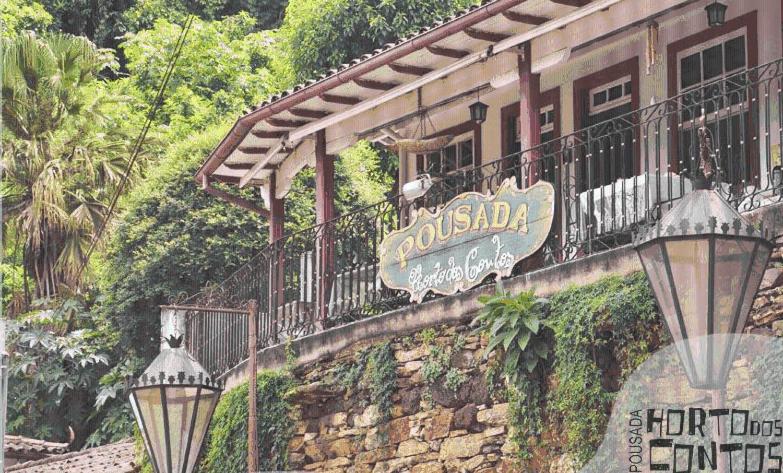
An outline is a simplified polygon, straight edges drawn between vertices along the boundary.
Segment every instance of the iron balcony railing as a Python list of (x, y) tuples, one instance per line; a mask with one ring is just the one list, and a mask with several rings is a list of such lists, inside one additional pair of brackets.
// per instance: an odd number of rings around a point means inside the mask
[[(388, 233), (405, 225), (418, 207), (434, 209), (465, 191), (493, 192), (505, 179), (514, 177), (521, 188), (541, 179), (552, 183), (556, 191), (556, 212), (554, 225), (542, 251), (517, 266), (517, 273), (565, 262), (630, 242), (634, 229), (656, 219), (679, 198), (692, 190), (691, 175), (699, 159), (698, 127), (705, 125), (711, 138), (719, 190), (738, 210), (746, 211), (781, 200), (780, 145), (783, 140), (783, 59), (711, 82), (667, 100), (571, 133), (539, 146), (438, 180), (425, 196), (410, 204), (400, 196), (342, 215), (326, 223), (284, 237), (262, 251), (217, 288), (223, 299), (236, 302), (258, 300), (258, 343), (260, 348), (407, 305), (408, 295), (384, 286), (378, 274), (379, 245)], [(247, 358), (247, 322), (245, 318), (219, 312), (194, 314), (188, 321), (188, 349), (211, 371), (223, 373)]]

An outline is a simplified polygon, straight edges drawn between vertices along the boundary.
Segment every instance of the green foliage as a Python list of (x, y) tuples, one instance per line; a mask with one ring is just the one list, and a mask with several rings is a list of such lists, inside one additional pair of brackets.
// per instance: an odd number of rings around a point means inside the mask
[(336, 161), (336, 174), (342, 176), (350, 185), (341, 186), (338, 190), (339, 198), (344, 202), (351, 202), (351, 206), (367, 206), (383, 201), (392, 188), (395, 181), (396, 168), (391, 170), (382, 168), (381, 157), (380, 153), (368, 141), (359, 141), (358, 143), (340, 153), (339, 160)]
[(419, 334), (420, 339), (425, 346), (431, 346), (434, 342), (437, 337), (437, 331), (432, 327), (421, 330)]
[(46, 11), (41, 3), (30, 0), (4, 0), (0, 5), (0, 37), (11, 37), (25, 30), (42, 30), (49, 26), (53, 20), (52, 16)]
[(644, 361), (650, 353), (664, 342), (664, 335), (653, 297), (644, 273), (637, 273), (625, 278), (612, 276), (586, 286), (570, 287), (556, 294), (551, 301), (550, 324), (556, 334), (554, 371), (557, 381), (549, 396), (549, 411), (551, 416), (561, 422), (565, 431), (565, 449), (580, 462), (587, 461), (601, 442), (616, 388), (602, 381), (617, 377), (617, 370), (624, 376)]
[(449, 366), (450, 356), (450, 350), (439, 345), (435, 344), (427, 344), (429, 347), (428, 356), (424, 361), (421, 370), (423, 380), (429, 385), (434, 384), (447, 370)]
[(107, 371), (109, 359), (107, 351), (111, 341), (106, 327), (95, 323), (89, 316), (87, 302), (76, 299), (69, 299), (57, 306), (34, 311), (15, 322), (9, 320), (7, 348), (10, 354), (8, 405), (8, 432), (14, 434), (46, 439), (64, 441), (69, 439), (69, 428), (74, 431), (76, 445), (81, 446), (95, 425), (88, 415), (96, 398), (101, 374)]
[[(208, 283), (221, 281), (259, 250), (267, 240), (266, 229), (260, 217), (208, 195), (199, 188), (192, 178), (203, 157), (223, 136), (225, 128), (217, 128), (197, 135), (172, 147), (147, 178), (124, 203), (127, 210), (115, 230), (100, 267), (101, 292), (107, 294), (99, 312), (112, 321), (121, 337), (125, 357), (139, 356), (149, 362), (157, 351), (159, 306), (182, 293), (195, 293)], [(257, 199), (249, 190), (241, 195)]]
[(392, 397), (396, 389), (397, 378), (396, 373), (396, 362), (391, 342), (387, 341), (361, 350), (357, 353), (353, 362), (339, 364), (334, 370), (332, 374), (340, 385), (349, 391), (357, 389), (367, 389), (369, 393), (369, 403), (374, 405), (378, 408), (380, 424), (391, 419), (391, 411), (393, 406)]
[(337, 66), (387, 43), (409, 34), (475, 2), (473, 0), (291, 0), (287, 6), (284, 20), (277, 35), (278, 63), (275, 70), (278, 75), (288, 77), (290, 83), (299, 82), (313, 77), (318, 73)]
[(501, 352), (503, 360), (503, 373), (511, 385), (517, 385), (523, 368), (529, 373), (533, 372), (542, 360), (547, 360), (548, 348), (542, 332), (543, 321), (549, 303), (547, 299), (536, 298), (533, 290), (523, 292), (516, 296), (500, 291), (492, 296), (481, 295), (478, 300), (485, 305), (476, 319), (478, 326), (474, 333), (484, 333), (490, 338), (484, 354), (485, 358), (496, 352)]
[[(286, 470), (288, 462), (288, 443), (293, 433), (293, 422), (290, 416), (292, 407), (286, 400), (286, 394), (294, 387), (294, 381), (287, 373), (265, 371), (257, 376), (257, 396), (259, 466), (260, 470)], [(248, 384), (245, 383), (223, 394), (216, 408), (207, 439), (199, 472), (206, 473), (242, 472), (247, 470), (247, 446)]]
[(459, 389), (467, 380), (467, 376), (463, 373), (457, 368), (451, 366), (446, 373), (444, 380), (444, 384), (446, 388), (456, 393)]
[(518, 456), (524, 460), (530, 459), (531, 451), (529, 447), (530, 440), (539, 441), (543, 426), (542, 412), (543, 392), (542, 384), (537, 380), (526, 377), (519, 377), (516, 384), (507, 386), (506, 395), (509, 406), (508, 415), (512, 428), (509, 433), (512, 444), (516, 447)]
[[(274, 81), (267, 70), (269, 37), (267, 33), (254, 31), (255, 21), (246, 12), (217, 21), (209, 22), (195, 20), (169, 83), (169, 92), (166, 96), (158, 118), (161, 123), (168, 125), (168, 130), (174, 139), (182, 139), (190, 133), (224, 121), (226, 116), (234, 116), (275, 90)], [(159, 18), (152, 29), (127, 34), (121, 46), (126, 58), (131, 82), (145, 102), (152, 102), (166, 69), (169, 59), (181, 32), (181, 26)]]

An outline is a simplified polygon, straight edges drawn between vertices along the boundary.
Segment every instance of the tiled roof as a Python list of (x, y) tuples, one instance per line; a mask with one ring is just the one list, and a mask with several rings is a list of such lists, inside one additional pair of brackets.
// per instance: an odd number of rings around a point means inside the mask
[(4, 451), (11, 454), (32, 455), (44, 455), (61, 454), (67, 452), (68, 448), (68, 443), (57, 443), (20, 436), (12, 435), (4, 435)]
[(141, 470), (135, 459), (135, 450), (133, 441), (129, 439), (116, 443), (102, 446), (48, 457), (43, 459), (14, 465), (6, 468), (6, 472), (35, 473), (135, 473)]
[(308, 87), (368, 60), (384, 52), (424, 34), (445, 24), (458, 19), (496, 0), (482, 0), (480, 3), (472, 5), (454, 13), (450, 16), (435, 22), (393, 42), (388, 43), (347, 63), (342, 64), (323, 73), (316, 77), (296, 85), (289, 89), (280, 93), (273, 95), (266, 100), (259, 104), (257, 108), (261, 108), (270, 105), (275, 102), (304, 88)]

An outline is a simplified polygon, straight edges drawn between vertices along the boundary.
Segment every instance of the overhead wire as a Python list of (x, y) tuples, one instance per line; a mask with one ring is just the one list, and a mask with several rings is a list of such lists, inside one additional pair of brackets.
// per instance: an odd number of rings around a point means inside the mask
[(80, 278), (101, 238), (107, 226), (130, 177), (133, 168), (140, 154), (148, 133), (153, 124), (156, 115), (163, 101), (165, 90), (169, 82), (178, 59), (180, 56), (188, 34), (196, 17), (191, 13), (185, 21), (181, 32), (176, 42), (155, 97), (149, 108), (144, 124), (139, 134), (134, 142), (129, 161), (125, 171), (116, 190), (113, 195), (104, 217), (98, 230), (93, 237), (89, 248), (83, 259), (77, 274), (77, 280)]

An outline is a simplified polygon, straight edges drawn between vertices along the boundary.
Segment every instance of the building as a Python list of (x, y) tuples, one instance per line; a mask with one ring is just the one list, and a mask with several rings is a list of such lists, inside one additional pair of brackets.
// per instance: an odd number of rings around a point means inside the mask
[(21, 436), (9, 435), (5, 435), (4, 440), (5, 466), (9, 467), (21, 463), (38, 460), (51, 456), (66, 453), (68, 450), (68, 443), (62, 443), (50, 442)]
[(73, 452), (67, 452), (67, 448), (61, 448), (55, 453), (44, 456), (40, 456), (35, 459), (30, 458), (24, 462), (8, 465), (5, 471), (9, 472), (32, 473), (81, 473), (85, 472), (98, 473), (136, 473), (140, 471), (140, 467), (136, 460), (136, 452), (132, 439), (115, 443)]
[[(384, 335), (396, 335), (441, 323), (465, 323), (477, 310), (476, 294), (487, 289), (468, 291), (500, 273), (514, 289), (534, 286), (546, 294), (570, 282), (594, 280), (602, 274), (627, 274), (640, 268), (629, 246), (633, 232), (656, 219), (690, 190), (701, 151), (709, 148), (722, 196), (757, 220), (779, 221), (782, 178), (781, 168), (783, 56), (782, 3), (756, 0), (728, 2), (725, 20), (709, 26), (707, 8), (714, 0), (491, 0), (377, 50), (266, 101), (239, 120), (194, 176), (204, 190), (269, 218), (270, 245), (217, 289), (204, 293), (200, 302), (213, 307), (209, 317), (189, 316), (188, 347), (197, 359), (232, 383), (241, 380), (249, 351), (244, 320), (218, 310), (237, 301), (257, 300), (260, 367), (281, 366), (283, 340), (294, 338), (302, 364), (336, 355), (353, 344)], [(439, 253), (464, 257), (472, 247), (456, 237), (457, 205), (470, 198), (477, 207), (504, 199), (511, 210), (518, 195), (524, 195), (526, 228), (512, 228), (529, 240), (504, 260), (502, 271), (480, 266), (472, 277), (448, 272), (449, 259), (437, 260)], [(369, 207), (336, 216), (334, 205), (334, 157), (361, 139), (395, 148), (400, 160), (397, 190), (414, 189), (407, 198), (401, 194)], [(312, 228), (293, 234), (285, 232), (284, 202), (294, 176), (307, 166), (316, 169), (316, 219)], [(467, 215), (475, 244), (484, 245), (514, 222), (494, 208)], [(263, 206), (234, 197), (214, 187), (214, 182), (261, 189)], [(428, 266), (415, 272), (406, 263), (409, 256)], [(778, 287), (780, 273), (772, 273), (764, 287)], [(311, 454), (309, 465), (330, 459)], [(519, 191), (502, 187), (509, 178)], [(431, 178), (406, 187), (426, 173)], [(709, 139), (706, 148), (700, 138), (700, 129)], [(532, 189), (552, 189), (538, 196)]]

